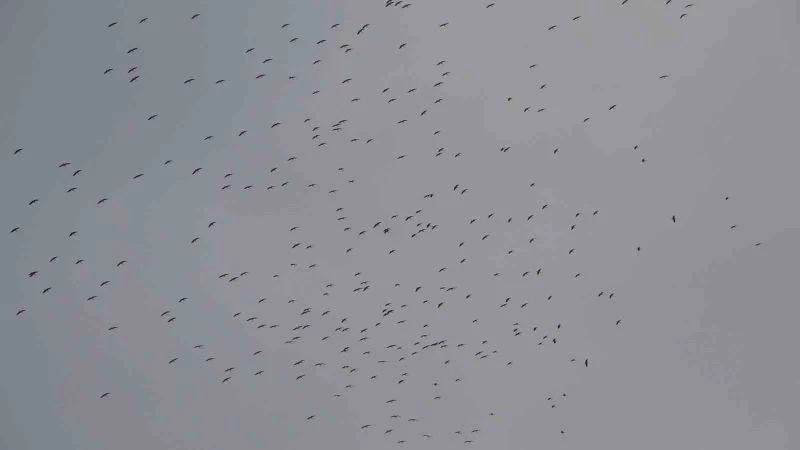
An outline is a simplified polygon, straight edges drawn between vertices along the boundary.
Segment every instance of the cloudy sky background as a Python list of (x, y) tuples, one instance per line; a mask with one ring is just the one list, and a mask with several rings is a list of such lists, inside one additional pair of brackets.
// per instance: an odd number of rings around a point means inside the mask
[[(366, 0), (257, 2), (0, 0), (0, 239), (0, 447), (10, 449), (384, 449), (406, 439), (408, 448), (466, 448), (454, 431), (479, 428), (471, 448), (660, 449), (689, 448), (786, 449), (800, 446), (800, 395), (794, 278), (800, 249), (796, 136), (800, 50), (799, 10), (794, 0), (699, 0), (687, 9), (684, 1), (502, 1), (486, 10), (487, 0), (418, 2), (404, 9)], [(450, 344), (398, 364), (392, 342), (409, 349), (422, 332)], [(300, 343), (283, 344), (302, 323), (312, 323)], [(557, 344), (535, 345), (561, 323)], [(417, 221), (438, 226), (411, 239)], [(235, 312), (279, 328), (258, 329)], [(250, 272), (231, 284), (218, 274)], [(381, 319), (384, 303), (391, 302), (399, 312)], [(367, 344), (356, 343), (357, 332), (370, 326)], [(347, 316), (350, 335), (332, 331)], [(498, 352), (484, 361), (472, 357), (479, 350)], [(130, 84), (127, 69), (135, 64), (140, 79)], [(367, 293), (353, 292), (361, 280), (371, 280)], [(219, 383), (230, 366), (236, 366), (231, 383)], [(552, 409), (546, 397), (569, 394)], [(390, 234), (371, 227), (378, 220), (390, 225)], [(360, 368), (356, 376), (339, 369), (345, 363)], [(339, 133), (329, 129), (341, 119), (348, 119)], [(176, 319), (171, 325), (160, 314), (168, 309)], [(405, 385), (396, 384), (401, 371), (410, 373)], [(541, 267), (542, 276), (520, 277)], [(571, 362), (589, 357), (589, 368)]]

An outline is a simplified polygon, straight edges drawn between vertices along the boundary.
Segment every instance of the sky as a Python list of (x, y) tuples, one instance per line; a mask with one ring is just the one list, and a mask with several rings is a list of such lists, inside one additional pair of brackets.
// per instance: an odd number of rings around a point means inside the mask
[(800, 190), (793, 131), (800, 118), (800, 12), (795, 0), (627, 0), (504, 0), (415, 2), (393, 5), (363, 0), (190, 1), (0, 0), (0, 358), (0, 449), (371, 449), (640, 449), (709, 448), (778, 450), (800, 447), (800, 370), (792, 344), (800, 339), (793, 282), (800, 252), (800, 211), (792, 207)]

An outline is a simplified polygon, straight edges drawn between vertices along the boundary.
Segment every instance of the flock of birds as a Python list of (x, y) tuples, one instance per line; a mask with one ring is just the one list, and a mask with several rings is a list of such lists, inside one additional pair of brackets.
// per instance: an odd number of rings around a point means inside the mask
[[(467, 180), (453, 183), (445, 190), (427, 192), (413, 200), (414, 209), (364, 220), (351, 219), (341, 202), (359, 189), (359, 178), (342, 165), (329, 168), (337, 181), (327, 185), (311, 182), (297, 188), (288, 168), (296, 164), (318, 164), (312, 159), (315, 152), (327, 152), (329, 157), (360, 145), (360, 151), (381, 154), (381, 133), (363, 135), (356, 133), (343, 105), (341, 118), (326, 124), (316, 121), (312, 109), (301, 122), (307, 133), (300, 150), (275, 167), (264, 167), (268, 181), (236, 183), (236, 174), (219, 167), (187, 166), (177, 159), (165, 158), (159, 164), (175, 170), (172, 175), (183, 182), (216, 184), (221, 191), (262, 191), (261, 195), (294, 189), (322, 191), (330, 208), (318, 225), (329, 230), (340, 258), (353, 258), (362, 248), (379, 249), (390, 258), (399, 253), (413, 254), (435, 243), (449, 249), (448, 263), (433, 268), (424, 281), (377, 286), (370, 277), (382, 269), (380, 261), (370, 260), (348, 279), (327, 280), (318, 285), (318, 299), (266, 295), (252, 299), (249, 311), (236, 311), (226, 320), (261, 331), (263, 342), (292, 349), (306, 345), (324, 349), (323, 359), (298, 358), (292, 364), (296, 383), (304, 383), (306, 375), (328, 370), (342, 378), (341, 388), (329, 395), (344, 399), (357, 384), (380, 384), (373, 401), (382, 403), (385, 416), (375, 416), (370, 423), (363, 423), (356, 432), (377, 433), (400, 445), (447, 436), (468, 445), (480, 441), (482, 418), (469, 428), (437, 431), (413, 416), (401, 415), (406, 386), (428, 384), (430, 405), (448, 401), (448, 387), (468, 376), (451, 377), (446, 369), (453, 362), (471, 359), (496, 371), (513, 370), (515, 358), (532, 358), (534, 354), (510, 356), (494, 344), (493, 330), (481, 327), (483, 320), (508, 320), (508, 329), (502, 329), (532, 349), (548, 346), (556, 349), (567, 324), (555, 319), (546, 323), (529, 313), (533, 304), (557, 301), (555, 292), (535, 298), (478, 298), (468, 284), (454, 285), (449, 274), (470, 265), (472, 259), (504, 246), (510, 233), (524, 234), (525, 249), (503, 248), (508, 259), (522, 253), (517, 262), (526, 268), (515, 273), (499, 265), (485, 274), (486, 280), (471, 278), (477, 284), (514, 276), (541, 285), (547, 283), (551, 268), (534, 250), (539, 242), (529, 225), (550, 219), (554, 209), (537, 197), (537, 182), (526, 183), (526, 194), (536, 206), (506, 217), (492, 211), (452, 220), (462, 222), (458, 229), (437, 222), (437, 210), (427, 202), (436, 197), (451, 196), (469, 204), (469, 197), (483, 194)], [(367, 95), (377, 96), (387, 105), (399, 104), (412, 95), (424, 107), (390, 122), (397, 134), (413, 120), (429, 131), (437, 150), (427, 156), (411, 150), (407, 153), (381, 156), (407, 173), (407, 184), (415, 184), (413, 161), (468, 158), (469, 148), (452, 151), (446, 145), (446, 133), (436, 126), (435, 113), (447, 103), (447, 95), (439, 90), (450, 78), (459, 76), (448, 67), (448, 58), (444, 54), (433, 66), (440, 78), (426, 89), (386, 87), (377, 92), (352, 96), (348, 102), (355, 104)], [(288, 274), (312, 276), (322, 266), (313, 259), (316, 243), (304, 223), (295, 223), (288, 231), (289, 240), (283, 243), (296, 257), (281, 273), (263, 274), (258, 268), (217, 274), (218, 283), (233, 283), (254, 276), (266, 287)], [(214, 353), (212, 344), (197, 342), (192, 349), (162, 362), (175, 367), (184, 359), (201, 358), (225, 386), (236, 382), (239, 377), (269, 377), (268, 368), (224, 363), (225, 355)], [(350, 30), (337, 23), (329, 25), (328, 35), (312, 39), (308, 46), (336, 46), (338, 57), (347, 57), (373, 29), (369, 22)], [(61, 264), (85, 264), (84, 258), (65, 262), (55, 255), (39, 267), (30, 268), (26, 276), (42, 295), (53, 294), (47, 278)], [(126, 83), (151, 83), (134, 61), (107, 67), (98, 73)], [(456, 341), (423, 317), (468, 323), (477, 339)], [(227, 217), (217, 217), (198, 227), (203, 231), (186, 236), (186, 253), (203, 244), (206, 239), (225, 239), (214, 231)], [(68, 161), (54, 161), (66, 179), (75, 181), (64, 194), (81, 196), (80, 181), (93, 173)], [(174, 81), (175, 89), (214, 89), (229, 82), (199, 73)], [(193, 302), (185, 296), (166, 304), (158, 319), (171, 326)], [(258, 58), (265, 70), (251, 75), (258, 80), (271, 77), (269, 68), (279, 63), (256, 47), (240, 49), (245, 58)], [(569, 213), (569, 231), (588, 226), (603, 211), (594, 208)], [(503, 318), (468, 316), (461, 304), (496, 302), (496, 314)], [(357, 297), (362, 311), (372, 311), (370, 319), (356, 320), (334, 298)], [(359, 62), (351, 64), (352, 75), (335, 80), (322, 79), (327, 73), (319, 69), (320, 85), (359, 85)], [(563, 362), (584, 370), (592, 370), (591, 356), (564, 349)], [(238, 129), (234, 138), (243, 140), (255, 133), (277, 132), (292, 118), (268, 122), (262, 130)], [(115, 281), (112, 277), (99, 281), (97, 291), (89, 294), (81, 301), (102, 303), (104, 288)], [(666, 11), (684, 20), (693, 3), (677, 7), (666, 0)], [(19, 307), (15, 314), (22, 320), (47, 305), (43, 303)], [(302, 38), (292, 35), (292, 23), (279, 25), (290, 45), (303, 45)], [(566, 391), (545, 396), (550, 409), (568, 398)], [(610, 302), (616, 298), (614, 290), (598, 289), (590, 296)], [(117, 271), (131, 270), (138, 262), (123, 257), (114, 263)], [(520, 105), (523, 113), (547, 114), (546, 105)], [(144, 183), (149, 173), (133, 173), (119, 183)], [(8, 165), (26, 157), (26, 148), (12, 149)], [(169, 120), (153, 104), (153, 111), (141, 121)], [(445, 178), (459, 176), (457, 167), (444, 165), (439, 169)], [(186, 26), (205, 20), (205, 14), (188, 13)], [(124, 53), (132, 59), (145, 50), (132, 43)], [(306, 422), (325, 420), (309, 404)], [(110, 334), (127, 325), (121, 316), (106, 329)], [(386, 8), (411, 8), (413, 3), (388, 0)], [(386, 51), (404, 51), (408, 42), (388, 43)], [(90, 199), (99, 208), (115, 200), (112, 196)], [(120, 22), (107, 23), (107, 39), (113, 39)], [(580, 281), (583, 272), (576, 270), (557, 277)], [(96, 394), (106, 401), (114, 401), (114, 388)], [(11, 237), (27, 233), (23, 225), (10, 226)], [(513, 147), (501, 144), (495, 157), (503, 158)], [(292, 315), (280, 316), (275, 307), (284, 302)], [(145, 16), (136, 22), (144, 34), (151, 20)], [(323, 58), (308, 61), (309, 71), (324, 65)], [(215, 134), (197, 135), (197, 142), (215, 141)], [(81, 230), (64, 229), (65, 239), (73, 239)], [(547, 80), (537, 80), (534, 90), (547, 90)], [(623, 319), (617, 316), (608, 326), (623, 327)], [(484, 5), (489, 14), (500, 7), (495, 2)], [(654, 73), (653, 80), (668, 80), (670, 74)], [(676, 215), (666, 214), (664, 222), (678, 223)], [(28, 198), (30, 208), (39, 207), (39, 198)], [(532, 61), (527, 68), (535, 73), (541, 67)], [(608, 104), (605, 113), (614, 113), (618, 104)], [(485, 419), (503, 412), (486, 410)], [(560, 25), (550, 25), (546, 32), (561, 30)], [(262, 356), (262, 350), (254, 349), (251, 358)], [(322, 86), (306, 95), (319, 96)], [(559, 147), (547, 150), (559, 158)], [(447, 29), (450, 22), (441, 22), (438, 28)], [(515, 101), (511, 96), (503, 99), (507, 105)], [(568, 434), (564, 426), (554, 432)], [(567, 256), (579, 250), (567, 248)], [(392, 295), (375, 295), (380, 290)], [(582, 21), (577, 15), (570, 22)]]

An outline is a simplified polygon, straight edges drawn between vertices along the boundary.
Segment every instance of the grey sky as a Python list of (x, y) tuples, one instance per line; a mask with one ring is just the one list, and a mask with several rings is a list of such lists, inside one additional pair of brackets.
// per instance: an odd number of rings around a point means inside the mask
[[(556, 448), (640, 449), (709, 448), (774, 450), (800, 447), (800, 392), (793, 343), (798, 341), (794, 279), (800, 249), (800, 213), (794, 206), (800, 187), (794, 129), (800, 118), (798, 6), (794, 0), (740, 0), (654, 1), (583, 0), (516, 2), (504, 0), (414, 2), (408, 9), (365, 0), (194, 1), (0, 0), (0, 358), (0, 449), (391, 449), (402, 439), (413, 449), (483, 449)], [(232, 283), (217, 276), (249, 272)], [(396, 312), (381, 317), (386, 303)]]

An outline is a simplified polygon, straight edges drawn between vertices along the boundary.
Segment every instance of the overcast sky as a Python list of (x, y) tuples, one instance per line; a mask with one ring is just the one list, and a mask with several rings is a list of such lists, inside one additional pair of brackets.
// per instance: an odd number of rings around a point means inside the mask
[(0, 0), (0, 403), (0, 448), (9, 450), (308, 449), (412, 449), (799, 449), (800, 371), (794, 344), (800, 340), (795, 276), (800, 263), (800, 181), (795, 129), (800, 120), (800, 10), (793, 0), (629, 0), (496, 0), (441, 0), (389, 6), (374, 0), (189, 1)]

